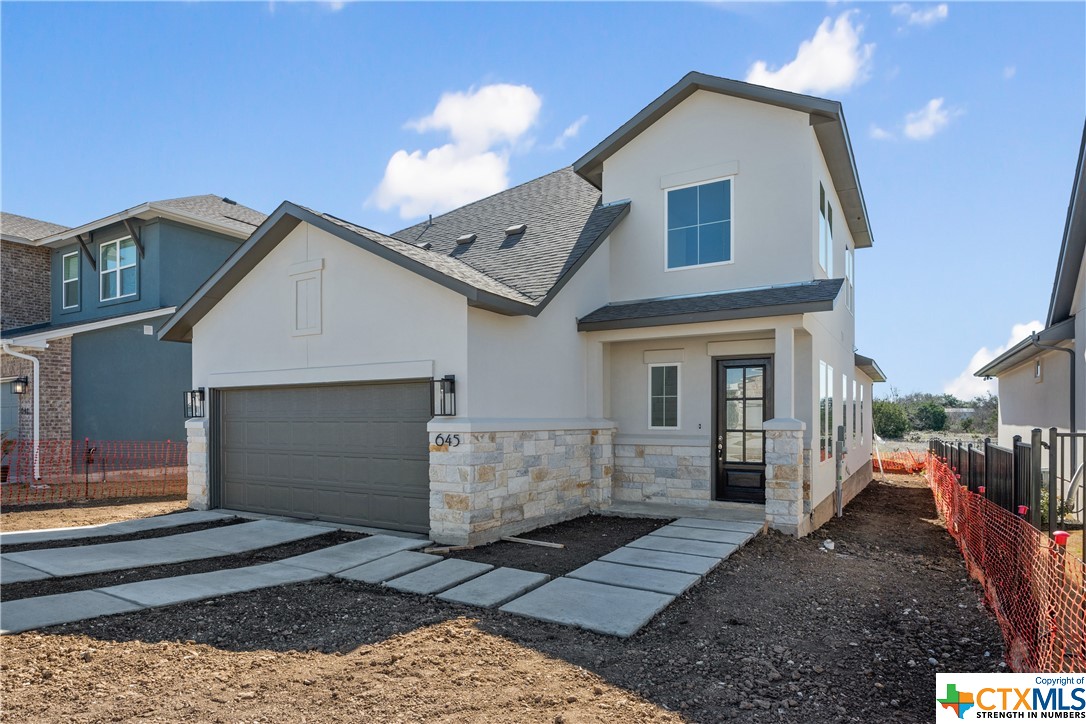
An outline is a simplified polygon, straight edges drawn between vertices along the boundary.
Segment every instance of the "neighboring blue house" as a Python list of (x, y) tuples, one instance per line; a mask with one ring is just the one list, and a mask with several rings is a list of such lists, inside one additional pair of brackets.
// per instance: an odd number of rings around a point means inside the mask
[[(184, 440), (183, 391), (191, 387), (191, 351), (188, 345), (163, 345), (156, 340), (157, 329), (227, 258), (266, 217), (225, 197), (204, 195), (146, 203), (93, 222), (32, 239), (13, 232), (29, 227), (9, 213), (0, 218), (4, 247), (4, 277), (24, 301), (31, 295), (48, 296), (34, 301), (43, 321), (15, 326), (5, 318), (2, 381), (8, 383), (26, 376), (29, 385), (20, 405), (19, 436), (33, 436), (33, 358), (38, 359), (40, 439), (145, 440)], [(11, 268), (29, 257), (30, 246), (39, 258), (48, 249), (48, 271), (42, 264), (38, 280), (29, 269)]]

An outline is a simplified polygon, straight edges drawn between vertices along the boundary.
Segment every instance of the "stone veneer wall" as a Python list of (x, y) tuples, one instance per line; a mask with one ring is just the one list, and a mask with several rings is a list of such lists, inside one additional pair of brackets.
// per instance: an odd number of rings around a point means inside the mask
[(810, 532), (810, 478), (809, 465), (804, 461), (809, 461), (809, 450), (805, 450), (803, 440), (805, 425), (802, 421), (786, 418), (777, 418), (765, 422), (766, 440), (766, 493), (765, 514), (770, 527), (787, 534), (802, 536)]
[[(430, 534), (435, 541), (447, 544), (474, 545), (579, 516), (594, 508), (606, 507), (610, 500), (613, 459), (611, 430), (591, 429), (564, 429), (537, 431), (430, 433)], [(459, 437), (459, 445), (437, 444), (439, 435), (443, 442), (450, 436)]]
[(629, 502), (660, 502), (678, 505), (707, 505), (711, 502), (711, 450), (708, 442), (703, 446), (677, 445), (666, 445), (616, 444), (614, 448), (614, 499)]
[(188, 489), (187, 493), (189, 507), (195, 510), (206, 510), (209, 506), (208, 479), (209, 460), (208, 439), (208, 426), (206, 418), (195, 418), (186, 421), (188, 466)]
[[(38, 358), (41, 389), (39, 400), (40, 416), (40, 436), (42, 440), (71, 440), (71, 337), (51, 340), (46, 350), (17, 350)], [(19, 397), (19, 436), (24, 439), (33, 439), (33, 367), (31, 362), (5, 354), (0, 354), (0, 377), (27, 377), (29, 382), (26, 393)]]

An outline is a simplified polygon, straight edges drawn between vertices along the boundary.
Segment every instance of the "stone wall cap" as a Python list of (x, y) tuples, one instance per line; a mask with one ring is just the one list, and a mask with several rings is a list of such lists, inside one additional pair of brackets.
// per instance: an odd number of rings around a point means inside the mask
[(190, 418), (185, 421), (185, 425), (186, 429), (192, 429), (207, 428), (207, 423), (206, 418)]
[(775, 418), (767, 420), (763, 423), (763, 429), (769, 431), (802, 431), (806, 429), (806, 425), (803, 421), (793, 418)]

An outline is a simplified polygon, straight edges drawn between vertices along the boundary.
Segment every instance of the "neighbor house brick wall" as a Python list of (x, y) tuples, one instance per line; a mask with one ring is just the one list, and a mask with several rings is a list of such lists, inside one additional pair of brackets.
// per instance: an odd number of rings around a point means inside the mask
[[(561, 430), (465, 433), (440, 433), (442, 444), (438, 444), (439, 433), (430, 434), (430, 533), (435, 542), (474, 545), (579, 516), (593, 508), (605, 505), (609, 498), (611, 463), (611, 431), (592, 429), (565, 429)], [(460, 440), (458, 445), (445, 442), (451, 436)]]
[[(46, 440), (71, 440), (71, 338), (51, 339), (46, 350), (18, 350), (38, 358), (41, 389), (39, 402), (40, 412), (40, 438)], [(19, 397), (19, 430), (21, 438), (29, 439), (33, 438), (33, 400), (34, 380), (32, 362), (0, 353), (0, 377), (26, 377), (29, 382), (26, 393)]]
[(0, 241), (0, 323), (3, 329), (15, 328), (49, 321), (51, 313), (50, 290), (50, 249), (41, 247), (34, 247), (7, 241)]
[(613, 497), (616, 501), (639, 502), (659, 502), (678, 505), (708, 505), (712, 503), (711, 486), (711, 451), (707, 443), (703, 446), (647, 444), (615, 444)]

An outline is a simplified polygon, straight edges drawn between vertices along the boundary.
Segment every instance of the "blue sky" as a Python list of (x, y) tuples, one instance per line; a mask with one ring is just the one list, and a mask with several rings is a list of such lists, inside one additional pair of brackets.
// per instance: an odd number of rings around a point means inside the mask
[(874, 232), (875, 247), (857, 254), (858, 346), (879, 361), (899, 391), (976, 391), (953, 381), (1035, 321), (1045, 317), (1086, 109), (1086, 5), (1079, 3), (528, 4), (180, 3), (2, 3), (0, 201), (4, 210), (73, 226), (148, 200), (204, 193), (222, 194), (267, 212), (287, 198), (386, 232), (409, 225), (403, 217), (527, 180), (572, 162), (690, 70), (804, 90), (843, 101)]

